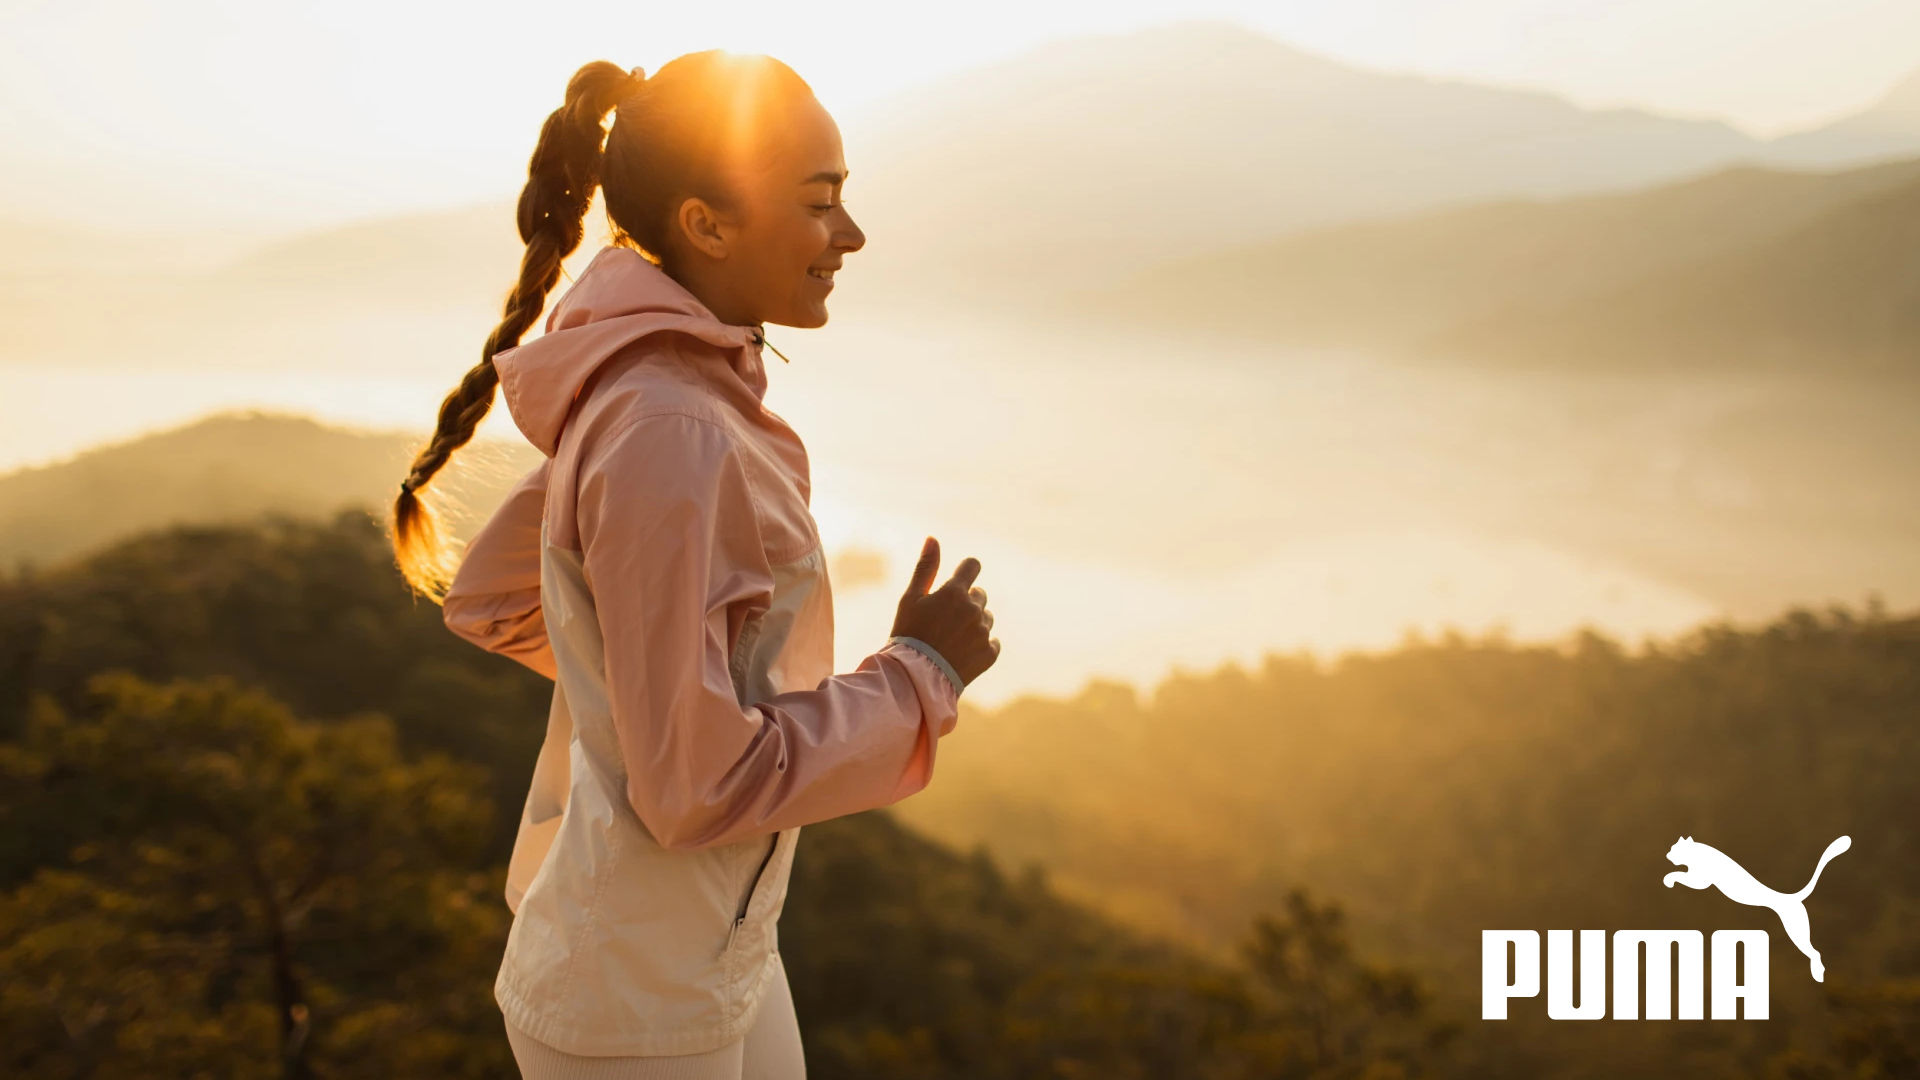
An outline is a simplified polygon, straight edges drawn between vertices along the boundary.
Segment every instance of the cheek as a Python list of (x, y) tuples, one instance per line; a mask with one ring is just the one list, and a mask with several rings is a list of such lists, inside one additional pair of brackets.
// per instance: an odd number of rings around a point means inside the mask
[(800, 218), (789, 217), (768, 221), (769, 227), (761, 233), (755, 246), (759, 275), (769, 284), (777, 283), (790, 284), (794, 275), (801, 275), (827, 249), (828, 231), (809, 214)]
[(809, 214), (806, 220), (798, 224), (791, 236), (791, 257), (802, 267), (811, 265), (826, 251), (830, 243), (830, 231), (824, 219)]

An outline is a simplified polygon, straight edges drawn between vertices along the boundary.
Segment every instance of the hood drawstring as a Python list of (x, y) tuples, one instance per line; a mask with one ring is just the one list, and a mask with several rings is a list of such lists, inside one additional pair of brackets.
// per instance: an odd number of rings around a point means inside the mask
[(755, 344), (769, 349), (785, 363), (790, 363), (789, 359), (783, 354), (766, 339), (763, 326), (756, 325), (753, 332), (753, 340)]

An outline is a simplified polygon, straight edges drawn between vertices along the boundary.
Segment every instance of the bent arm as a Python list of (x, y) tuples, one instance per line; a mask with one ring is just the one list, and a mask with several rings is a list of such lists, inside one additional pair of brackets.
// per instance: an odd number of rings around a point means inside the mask
[(931, 778), (937, 743), (956, 723), (958, 691), (932, 659), (905, 643), (889, 643), (849, 672), (743, 707), (728, 662), (748, 615), (770, 604), (774, 577), (765, 555), (747, 474), (731, 433), (707, 421), (678, 414), (643, 418), (608, 443), (581, 475), (579, 531), (605, 649), (609, 701), (628, 774), (628, 801), (657, 841), (669, 849), (700, 849), (891, 804), (924, 788)]
[(541, 605), (541, 530), (551, 459), (527, 473), (509, 492), (498, 509), (468, 545), (458, 572), (444, 600), (443, 619), (452, 632), (488, 650), (508, 656), (549, 678), (555, 677), (555, 667)]

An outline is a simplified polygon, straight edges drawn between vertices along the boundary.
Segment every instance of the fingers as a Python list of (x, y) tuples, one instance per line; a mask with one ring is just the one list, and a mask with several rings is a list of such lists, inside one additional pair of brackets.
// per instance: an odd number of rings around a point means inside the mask
[(946, 587), (952, 587), (963, 591), (969, 589), (981, 571), (981, 562), (976, 558), (968, 557), (959, 564)]
[(975, 586), (968, 591), (968, 599), (980, 612), (981, 623), (983, 630), (991, 631), (994, 621), (994, 617), (991, 610), (987, 608), (987, 592), (982, 588)]
[(929, 591), (936, 576), (940, 560), (940, 548), (936, 537), (927, 537), (924, 543), (922, 551), (912, 572), (906, 593), (908, 597), (925, 595)]

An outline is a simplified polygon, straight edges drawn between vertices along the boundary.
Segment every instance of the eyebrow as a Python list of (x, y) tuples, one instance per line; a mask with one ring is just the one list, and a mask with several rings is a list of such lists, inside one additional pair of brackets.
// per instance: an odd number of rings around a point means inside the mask
[(844, 183), (847, 173), (828, 171), (823, 171), (801, 181), (802, 186), (817, 183), (839, 184)]

